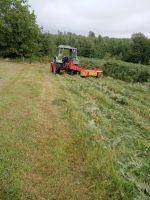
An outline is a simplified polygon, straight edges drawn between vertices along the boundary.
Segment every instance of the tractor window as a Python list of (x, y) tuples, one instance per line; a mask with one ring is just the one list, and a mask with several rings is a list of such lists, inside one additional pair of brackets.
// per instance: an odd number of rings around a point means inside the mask
[(61, 58), (65, 56), (71, 58), (76, 58), (77, 57), (77, 53), (76, 49), (59, 49), (58, 56), (59, 57)]
[(59, 49), (58, 55), (60, 56), (58, 57), (65, 57), (63, 56), (71, 57), (72, 53), (73, 52), (68, 49)]
[(63, 49), (63, 56), (71, 57), (72, 53), (72, 51), (68, 49)]

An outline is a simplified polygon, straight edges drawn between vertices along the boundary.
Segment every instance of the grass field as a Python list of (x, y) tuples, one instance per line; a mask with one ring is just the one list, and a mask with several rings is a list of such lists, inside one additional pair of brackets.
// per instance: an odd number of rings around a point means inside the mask
[(150, 87), (149, 83), (139, 84), (137, 83), (133, 84), (107, 77), (97, 79), (93, 78), (82, 78), (65, 74), (57, 75), (49, 74), (49, 65), (7, 62), (1, 59), (0, 64), (0, 199), (5, 200), (24, 200), (28, 199), (33, 200), (37, 199), (40, 200), (105, 200), (129, 200), (136, 199), (141, 200), (150, 199)]

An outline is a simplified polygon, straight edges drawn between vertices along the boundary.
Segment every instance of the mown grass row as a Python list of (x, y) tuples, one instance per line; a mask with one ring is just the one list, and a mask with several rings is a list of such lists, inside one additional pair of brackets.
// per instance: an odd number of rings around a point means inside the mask
[[(93, 79), (91, 78), (83, 79), (79, 77), (71, 77), (67, 75), (58, 77), (63, 89), (70, 93), (66, 101), (61, 103), (68, 109), (64, 114), (70, 122), (70, 126), (76, 132), (74, 147), (79, 155), (82, 156), (83, 163), (85, 164), (85, 177), (91, 180), (92, 184), (92, 189), (96, 194), (95, 198), (109, 199), (147, 199), (150, 197), (149, 184), (149, 167), (150, 163), (149, 154), (149, 136), (150, 128), (149, 124), (150, 114), (149, 116), (150, 110), (148, 106), (150, 101), (149, 89), (147, 85), (143, 85), (131, 84), (109, 78)], [(70, 97), (74, 101), (74, 105), (69, 101)]]

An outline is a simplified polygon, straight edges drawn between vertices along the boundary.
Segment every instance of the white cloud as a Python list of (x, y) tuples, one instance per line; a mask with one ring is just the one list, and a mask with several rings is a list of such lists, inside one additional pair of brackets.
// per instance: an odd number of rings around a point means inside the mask
[(142, 32), (149, 36), (150, 36), (150, 0), (77, 0), (73, 1), (69, 0), (29, 0), (29, 4), (31, 5), (31, 9), (35, 10), (35, 14), (37, 15), (37, 20), (39, 24), (43, 26), (45, 30), (55, 33), (59, 30), (66, 32), (74, 32), (78, 34), (88, 34), (89, 30), (93, 31), (97, 34), (105, 35), (115, 37), (129, 37), (132, 33), (137, 32)]

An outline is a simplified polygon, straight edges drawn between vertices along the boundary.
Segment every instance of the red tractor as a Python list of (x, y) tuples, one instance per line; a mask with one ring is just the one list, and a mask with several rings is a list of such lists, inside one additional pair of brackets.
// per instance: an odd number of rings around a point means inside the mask
[(93, 69), (89, 70), (80, 68), (79, 65), (79, 60), (77, 56), (77, 49), (73, 47), (65, 45), (59, 45), (58, 48), (58, 55), (56, 58), (55, 56), (53, 60), (50, 64), (50, 72), (52, 72), (56, 74), (58, 73), (59, 74), (61, 70), (64, 70), (71, 74), (75, 74), (79, 73), (81, 77), (85, 77), (89, 76), (100, 77), (103, 73), (103, 71), (98, 69)]

